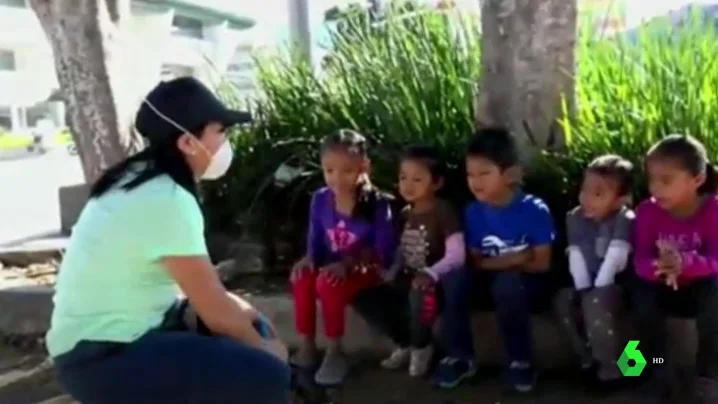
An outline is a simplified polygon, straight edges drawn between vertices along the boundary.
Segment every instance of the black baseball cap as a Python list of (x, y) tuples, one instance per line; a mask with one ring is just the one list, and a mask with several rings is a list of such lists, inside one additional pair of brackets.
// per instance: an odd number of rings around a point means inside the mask
[(179, 128), (190, 131), (196, 130), (211, 122), (218, 122), (227, 127), (252, 122), (251, 114), (226, 108), (212, 91), (194, 77), (181, 77), (168, 81), (161, 82), (151, 90), (142, 102), (135, 119), (135, 126), (138, 132), (151, 142), (166, 140), (171, 134), (176, 134)]

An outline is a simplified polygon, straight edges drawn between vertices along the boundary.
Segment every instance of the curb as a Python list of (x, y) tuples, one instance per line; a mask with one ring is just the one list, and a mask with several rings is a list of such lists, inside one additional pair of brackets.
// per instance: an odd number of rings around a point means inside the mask
[(43, 401), (38, 404), (80, 404), (79, 402), (74, 400), (73, 398), (68, 395), (63, 395), (47, 400)]
[(32, 402), (39, 402), (63, 393), (57, 384), (54, 371), (54, 366), (50, 358), (45, 358), (42, 362), (26, 370), (11, 370), (0, 375), (0, 400), (9, 403)]
[(38, 381), (45, 381), (48, 375), (52, 378), (51, 374), (54, 368), (53, 361), (49, 357), (29, 370), (21, 371), (12, 371), (2, 375), (0, 375), (0, 392), (8, 389), (15, 388), (20, 385), (25, 385), (30, 383), (34, 383)]
[(48, 234), (30, 237), (20, 240), (16, 240), (9, 243), (0, 244), (0, 262), (7, 266), (11, 266), (26, 267), (32, 264), (47, 262), (53, 259), (59, 260), (67, 246), (69, 239), (54, 232)]
[(1, 335), (24, 336), (40, 336), (45, 334), (49, 327), (53, 303), (52, 305), (53, 288), (48, 286), (27, 286), (0, 290), (0, 331)]

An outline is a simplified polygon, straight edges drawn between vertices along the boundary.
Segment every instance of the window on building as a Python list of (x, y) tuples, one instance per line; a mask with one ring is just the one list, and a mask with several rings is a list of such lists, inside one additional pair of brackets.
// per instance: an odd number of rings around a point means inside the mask
[(172, 22), (172, 34), (178, 36), (194, 38), (201, 39), (203, 38), (203, 24), (201, 20), (189, 17), (179, 15), (175, 15)]
[(0, 0), (0, 6), (6, 6), (19, 8), (23, 8), (27, 7), (26, 1), (24, 0)]
[(189, 76), (194, 76), (194, 69), (190, 66), (174, 64), (163, 64), (161, 72), (161, 80), (165, 81), (180, 77)]
[(5, 50), (0, 50), (0, 71), (16, 71), (16, 63), (15, 54), (13, 51)]

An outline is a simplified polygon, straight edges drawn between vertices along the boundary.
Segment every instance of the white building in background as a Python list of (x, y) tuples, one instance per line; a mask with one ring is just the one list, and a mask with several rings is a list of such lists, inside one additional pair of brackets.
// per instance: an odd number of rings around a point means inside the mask
[[(217, 84), (226, 73), (236, 77), (238, 87), (253, 90), (242, 78), (246, 69), (254, 69), (241, 57), (251, 46), (247, 45), (246, 31), (255, 24), (255, 20), (242, 12), (241, 2), (217, 0), (132, 0), (132, 15), (127, 33), (123, 68), (130, 72), (136, 94), (143, 94), (160, 80), (183, 75), (193, 75), (211, 85)], [(19, 133), (28, 132), (43, 120), (50, 120), (57, 127), (64, 126), (64, 108), (61, 102), (47, 100), (58, 88), (51, 48), (35, 15), (25, 0), (0, 0), (0, 128)]]
[(259, 46), (253, 41), (245, 41), (237, 46), (234, 54), (227, 65), (225, 77), (233, 86), (240, 101), (245, 101), (256, 95), (257, 86), (256, 82), (257, 68), (254, 57), (261, 51), (263, 47)]

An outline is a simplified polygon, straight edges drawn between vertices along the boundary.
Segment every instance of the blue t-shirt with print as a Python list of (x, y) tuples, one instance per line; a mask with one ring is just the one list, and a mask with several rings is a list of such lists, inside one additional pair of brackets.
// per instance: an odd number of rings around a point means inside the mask
[(466, 207), (464, 219), (466, 243), (469, 249), (480, 251), (483, 257), (494, 257), (517, 252), (538, 246), (549, 245), (554, 241), (555, 235), (553, 220), (549, 208), (542, 199), (532, 195), (518, 192), (509, 204), (504, 206), (494, 206), (478, 201), (471, 203)]

